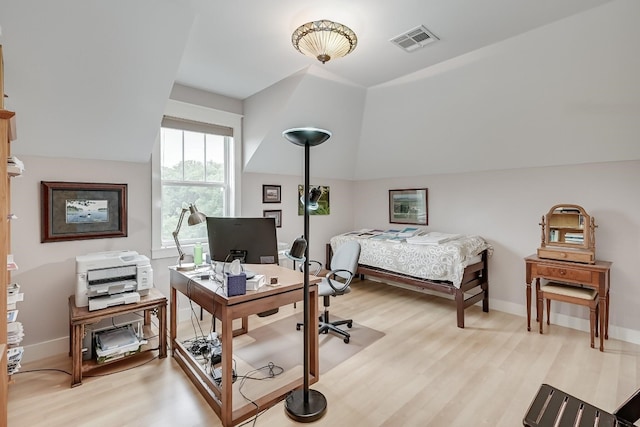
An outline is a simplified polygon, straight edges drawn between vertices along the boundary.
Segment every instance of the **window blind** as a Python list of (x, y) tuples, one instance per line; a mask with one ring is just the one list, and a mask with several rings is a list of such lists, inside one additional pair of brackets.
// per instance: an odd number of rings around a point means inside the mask
[(208, 134), (212, 134), (233, 137), (233, 128), (219, 125), (212, 124), (190, 120), (168, 116), (164, 116), (162, 120), (162, 127), (196, 132)]

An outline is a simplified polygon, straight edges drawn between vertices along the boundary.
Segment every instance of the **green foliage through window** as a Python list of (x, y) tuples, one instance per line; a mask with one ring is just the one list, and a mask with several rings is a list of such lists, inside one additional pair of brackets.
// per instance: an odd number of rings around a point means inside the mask
[[(226, 162), (232, 137), (166, 128), (161, 128), (161, 165), (162, 199), (161, 234), (163, 245), (173, 245), (172, 233), (176, 228), (182, 209), (194, 203), (199, 211), (208, 216), (225, 216), (228, 186)], [(181, 243), (206, 242), (207, 236), (206, 223), (188, 227), (187, 220), (189, 213), (187, 212), (183, 221), (179, 237)]]

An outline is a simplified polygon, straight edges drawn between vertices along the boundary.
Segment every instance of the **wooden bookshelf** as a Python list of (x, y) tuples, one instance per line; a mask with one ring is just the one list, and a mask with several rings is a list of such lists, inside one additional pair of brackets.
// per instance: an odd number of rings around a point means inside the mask
[[(10, 223), (8, 217), (10, 210), (10, 180), (7, 170), (7, 159), (10, 154), (10, 131), (11, 125), (10, 121), (14, 118), (15, 113), (5, 110), (0, 110), (0, 202), (0, 211), (1, 231), (0, 235), (4, 237), (0, 249), (0, 258), (6, 262), (11, 247), (10, 240)], [(11, 273), (5, 267), (0, 286), (0, 349), (1, 353), (0, 360), (0, 415), (0, 427), (6, 427), (7, 423), (7, 407), (8, 385), (9, 381), (7, 371), (7, 286), (10, 282), (11, 278)]]

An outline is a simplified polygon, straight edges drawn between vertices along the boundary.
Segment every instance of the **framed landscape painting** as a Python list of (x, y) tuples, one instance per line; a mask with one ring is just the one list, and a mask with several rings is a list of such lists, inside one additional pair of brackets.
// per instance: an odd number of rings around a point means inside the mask
[(281, 185), (263, 185), (263, 190), (262, 203), (281, 203)]
[(389, 223), (428, 225), (428, 188), (420, 189), (403, 189), (389, 190)]
[(113, 184), (41, 181), (41, 243), (49, 242), (90, 239), (121, 237), (127, 237), (127, 184)]

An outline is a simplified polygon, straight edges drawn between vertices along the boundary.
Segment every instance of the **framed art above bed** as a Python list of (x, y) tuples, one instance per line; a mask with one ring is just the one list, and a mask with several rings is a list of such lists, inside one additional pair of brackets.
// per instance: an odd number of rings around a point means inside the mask
[(428, 225), (428, 188), (420, 189), (399, 189), (389, 190), (389, 223), (405, 224)]

